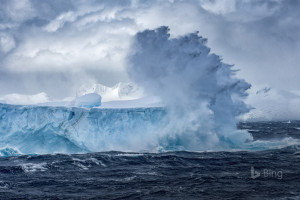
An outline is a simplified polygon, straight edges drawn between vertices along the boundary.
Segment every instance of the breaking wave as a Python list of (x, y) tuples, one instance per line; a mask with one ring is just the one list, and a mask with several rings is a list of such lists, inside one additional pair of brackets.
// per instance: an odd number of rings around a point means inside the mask
[(242, 80), (235, 77), (235, 71), (230, 68), (233, 66), (222, 63), (221, 58), (210, 52), (210, 50), (206, 45), (207, 40), (194, 33), (177, 38), (171, 39), (168, 27), (161, 27), (155, 30), (146, 30), (137, 34), (129, 58), (128, 72), (132, 79), (153, 95), (160, 97), (162, 101), (166, 106), (167, 111), (168, 123), (161, 131), (162, 134), (169, 138), (168, 143), (172, 140), (175, 145), (179, 144), (190, 150), (209, 149), (236, 148), (241, 148), (244, 144), (245, 140), (252, 140), (251, 136), (246, 132), (238, 131), (236, 127), (236, 117), (249, 111), (248, 107), (243, 101), (247, 95), (246, 91), (250, 88), (250, 84)]

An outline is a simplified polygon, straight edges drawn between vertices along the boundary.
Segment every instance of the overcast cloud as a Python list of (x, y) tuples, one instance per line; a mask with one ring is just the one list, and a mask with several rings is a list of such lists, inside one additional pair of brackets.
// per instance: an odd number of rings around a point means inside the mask
[(294, 0), (209, 0), (155, 0), (121, 0), (117, 1), (105, 0), (97, 1), (63, 0), (0, 0), (0, 95), (13, 93), (32, 94), (43, 92), (54, 98), (61, 98), (74, 95), (76, 90), (85, 82), (92, 80), (99, 83), (110, 86), (121, 81), (129, 81), (126, 71), (126, 56), (129, 50), (131, 40), (134, 34), (145, 29), (152, 29), (163, 25), (170, 27), (171, 37), (197, 31), (204, 37), (208, 39), (208, 45), (213, 52), (221, 56), (226, 64), (234, 64), (236, 69), (240, 69), (238, 76), (245, 79), (255, 87), (259, 88), (266, 85), (280, 89), (293, 90), (300, 90), (299, 82), (300, 78), (300, 18), (300, 1)]

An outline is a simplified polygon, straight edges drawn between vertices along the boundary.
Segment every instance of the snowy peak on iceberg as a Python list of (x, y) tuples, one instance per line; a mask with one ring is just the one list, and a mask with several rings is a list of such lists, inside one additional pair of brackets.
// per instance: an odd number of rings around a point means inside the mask
[(141, 88), (139, 88), (136, 84), (132, 83), (124, 83), (120, 82), (113, 87), (117, 89), (118, 89), (118, 94), (120, 98), (133, 97), (131, 98), (137, 97), (141, 97), (143, 92), (142, 92)]
[(119, 100), (128, 100), (137, 99), (142, 97), (143, 93), (142, 89), (137, 86), (136, 84), (132, 83), (123, 83), (121, 82), (112, 87), (108, 87), (101, 84), (95, 83), (82, 85), (78, 90), (76, 94), (76, 96), (80, 96), (91, 93), (95, 93), (101, 95), (102, 99), (103, 102)]

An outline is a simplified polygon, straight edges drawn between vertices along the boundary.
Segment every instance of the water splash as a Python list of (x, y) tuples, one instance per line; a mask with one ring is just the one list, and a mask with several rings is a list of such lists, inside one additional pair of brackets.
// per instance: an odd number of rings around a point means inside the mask
[(201, 37), (196, 33), (189, 34), (178, 38), (170, 38), (169, 27), (161, 27), (155, 30), (146, 30), (137, 34), (132, 47), (132, 51), (129, 57), (129, 63), (128, 72), (131, 78), (153, 95), (160, 97), (163, 103), (167, 106), (169, 122), (161, 131), (163, 138), (168, 138), (163, 146), (182, 146), (186, 149), (192, 150), (224, 148), (228, 147), (233, 148), (238, 148), (243, 145), (244, 141), (252, 139), (250, 135), (246, 132), (237, 131), (236, 124), (236, 117), (249, 111), (247, 106), (243, 101), (247, 95), (246, 91), (251, 85), (245, 81), (235, 77), (235, 72), (230, 65), (222, 63), (221, 58), (214, 54), (210, 53), (210, 49), (206, 45), (207, 40)]

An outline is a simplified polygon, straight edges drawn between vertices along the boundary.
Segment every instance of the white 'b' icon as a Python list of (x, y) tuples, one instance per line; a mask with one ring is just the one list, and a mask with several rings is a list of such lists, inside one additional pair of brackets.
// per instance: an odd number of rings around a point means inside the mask
[(259, 177), (260, 176), (260, 172), (254, 170), (254, 167), (251, 167), (251, 178), (254, 179)]

